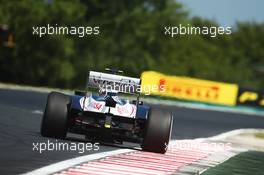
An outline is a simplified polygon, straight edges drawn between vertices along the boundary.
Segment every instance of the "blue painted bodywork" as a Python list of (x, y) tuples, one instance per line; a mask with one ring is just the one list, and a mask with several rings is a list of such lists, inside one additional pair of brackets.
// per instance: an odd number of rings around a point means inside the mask
[(80, 99), (84, 96), (72, 95), (71, 98), (71, 107), (69, 108), (78, 110), (82, 111), (82, 108), (80, 104)]

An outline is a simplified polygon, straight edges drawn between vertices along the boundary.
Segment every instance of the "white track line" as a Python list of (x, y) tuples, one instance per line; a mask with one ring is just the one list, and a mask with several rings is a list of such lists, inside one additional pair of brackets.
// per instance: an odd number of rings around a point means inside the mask
[(218, 135), (206, 138), (201, 138), (193, 139), (199, 141), (203, 141), (207, 140), (210, 141), (223, 140), (229, 137), (242, 134), (244, 133), (248, 133), (263, 132), (264, 130), (264, 129), (259, 129), (250, 128), (246, 129), (239, 129), (233, 130), (226, 132), (223, 133)]

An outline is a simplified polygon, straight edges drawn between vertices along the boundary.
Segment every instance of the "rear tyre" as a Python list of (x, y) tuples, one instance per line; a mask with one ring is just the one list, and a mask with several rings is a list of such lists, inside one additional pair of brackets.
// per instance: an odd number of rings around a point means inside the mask
[(173, 122), (173, 117), (170, 113), (162, 111), (155, 109), (150, 109), (146, 125), (145, 132), (144, 141), (143, 139), (142, 149), (145, 151), (160, 153), (165, 153), (168, 147), (169, 142), (171, 135), (172, 126)]
[(70, 97), (64, 94), (56, 92), (51, 92), (48, 96), (47, 102), (46, 106), (41, 125), (41, 135), (46, 137), (50, 137), (63, 139), (66, 137), (68, 126), (68, 106), (70, 103)]

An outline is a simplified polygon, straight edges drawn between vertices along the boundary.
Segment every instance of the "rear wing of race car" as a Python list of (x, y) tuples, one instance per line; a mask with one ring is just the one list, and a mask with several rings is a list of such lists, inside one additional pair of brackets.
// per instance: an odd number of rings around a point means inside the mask
[(115, 91), (124, 93), (139, 94), (140, 92), (140, 88), (141, 80), (138, 78), (129, 77), (120, 75), (105, 73), (100, 72), (90, 71), (87, 85), (89, 87), (93, 87), (98, 88), (101, 90), (111, 91)]

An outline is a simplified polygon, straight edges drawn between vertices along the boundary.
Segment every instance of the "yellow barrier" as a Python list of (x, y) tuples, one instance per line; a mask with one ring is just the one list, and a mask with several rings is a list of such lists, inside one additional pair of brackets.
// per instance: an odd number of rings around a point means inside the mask
[(237, 100), (237, 104), (240, 105), (245, 105), (259, 107), (264, 107), (264, 92), (260, 91), (257, 91), (253, 89), (243, 88), (240, 87), (239, 90)]
[(197, 79), (184, 77), (172, 76), (168, 76), (157, 72), (151, 71), (144, 71), (141, 76), (142, 84), (141, 82), (142, 92), (147, 94), (149, 89), (145, 87), (158, 87), (151, 89), (150, 94), (171, 97), (175, 97), (181, 99), (191, 100), (196, 101), (211, 103), (227, 105), (236, 105), (236, 102), (238, 90), (238, 85), (234, 84), (230, 84), (211, 81)]
[(244, 103), (248, 101), (257, 101), (258, 97), (258, 93), (254, 92), (250, 92), (246, 91), (244, 92), (238, 97), (238, 101), (241, 103)]

